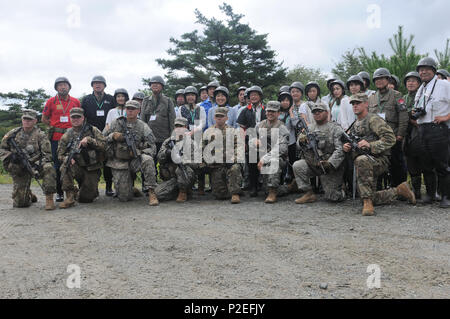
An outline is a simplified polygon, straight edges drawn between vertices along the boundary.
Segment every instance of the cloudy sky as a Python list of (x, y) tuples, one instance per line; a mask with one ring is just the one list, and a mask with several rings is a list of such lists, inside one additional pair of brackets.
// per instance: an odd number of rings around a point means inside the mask
[[(108, 83), (107, 92), (112, 93), (117, 87), (125, 87), (131, 94), (143, 88), (141, 78), (165, 73), (155, 62), (156, 58), (167, 57), (166, 50), (170, 47), (169, 39), (202, 27), (195, 24), (194, 9), (198, 8), (207, 16), (222, 17), (218, 7), (224, 0), (137, 0), (133, 1), (105, 0), (74, 0), (6, 1), (2, 0), (0, 4), (0, 92), (19, 91), (24, 88), (36, 89), (42, 87), (50, 94), (54, 95), (53, 82), (57, 76), (67, 76), (74, 86), (70, 95), (77, 96), (91, 92), (90, 81), (95, 74), (104, 74)], [(259, 0), (228, 0), (234, 11), (245, 15), (243, 20), (260, 33), (268, 33), (269, 44), (278, 54), (277, 59), (289, 68), (299, 64), (319, 68), (327, 74), (344, 51), (360, 46), (386, 54), (392, 53), (387, 41), (397, 30), (398, 25), (403, 25), (407, 34), (414, 34), (417, 51), (433, 53), (433, 48), (444, 49), (446, 38), (450, 38), (450, 2), (446, 0), (414, 0), (410, 1), (360, 0), (269, 1)]]

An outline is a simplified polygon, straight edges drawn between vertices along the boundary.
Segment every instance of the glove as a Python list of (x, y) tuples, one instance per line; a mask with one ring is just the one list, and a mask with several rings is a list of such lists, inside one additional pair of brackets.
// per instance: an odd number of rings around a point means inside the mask
[(125, 140), (123, 134), (119, 132), (114, 132), (112, 137), (113, 139), (114, 140), (118, 142), (123, 142)]
[(308, 143), (307, 142), (307, 138), (306, 134), (303, 134), (303, 133), (299, 135), (298, 139), (299, 143), (304, 144)]

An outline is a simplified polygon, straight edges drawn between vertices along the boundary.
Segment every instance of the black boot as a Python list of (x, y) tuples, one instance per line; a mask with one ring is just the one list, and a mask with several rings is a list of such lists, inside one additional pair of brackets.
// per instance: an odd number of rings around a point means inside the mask
[(114, 195), (114, 193), (112, 189), (112, 184), (107, 184), (106, 186), (105, 195), (109, 197), (115, 196)]
[(450, 176), (448, 176), (447, 175), (446, 180), (441, 180), (439, 184), (440, 184), (441, 195), (442, 197), (440, 204), (440, 208), (449, 208), (450, 206), (450, 195), (449, 197), (450, 191)]
[(412, 186), (416, 199), (417, 200), (421, 199), (421, 176), (411, 176), (411, 182)]
[(426, 194), (422, 200), (422, 204), (431, 204), (435, 201), (436, 191), (436, 176), (433, 174), (424, 174), (424, 180), (426, 188)]

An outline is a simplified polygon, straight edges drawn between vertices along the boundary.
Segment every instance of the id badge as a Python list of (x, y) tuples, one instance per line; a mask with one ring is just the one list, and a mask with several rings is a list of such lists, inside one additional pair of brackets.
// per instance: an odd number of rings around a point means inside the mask
[(69, 121), (69, 117), (67, 116), (61, 116), (60, 118), (60, 122), (63, 123), (68, 123)]
[(104, 117), (105, 113), (104, 110), (97, 110), (97, 117)]
[(385, 117), (385, 113), (379, 113), (378, 115), (384, 120), (386, 120)]
[(156, 115), (153, 115), (150, 117), (150, 121), (152, 121), (156, 120)]

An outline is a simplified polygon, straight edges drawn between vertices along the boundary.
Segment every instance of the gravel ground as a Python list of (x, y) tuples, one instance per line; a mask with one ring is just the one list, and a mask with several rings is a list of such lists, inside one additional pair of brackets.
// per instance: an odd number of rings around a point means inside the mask
[[(339, 205), (322, 202), (301, 206), (294, 204), (295, 195), (282, 198), (274, 205), (263, 204), (263, 196), (256, 199), (243, 196), (241, 205), (232, 205), (227, 201), (214, 201), (209, 193), (204, 199), (197, 196), (186, 204), (164, 203), (155, 208), (148, 206), (145, 198), (139, 198), (127, 204), (101, 196), (94, 204), (78, 204), (73, 209), (47, 212), (43, 209), (44, 197), (40, 194), (39, 202), (27, 209), (12, 209), (11, 185), (0, 185), (0, 298), (448, 298), (450, 294), (450, 211), (433, 206), (411, 206), (404, 202), (396, 202), (393, 206), (376, 207), (376, 217), (362, 217), (360, 202), (353, 206), (351, 200)], [(66, 283), (68, 276), (67, 267), (74, 264), (81, 269), (81, 288), (68, 289)], [(367, 268), (371, 263), (379, 266), (381, 272), (380, 289), (368, 289), (367, 280), (370, 275)]]

